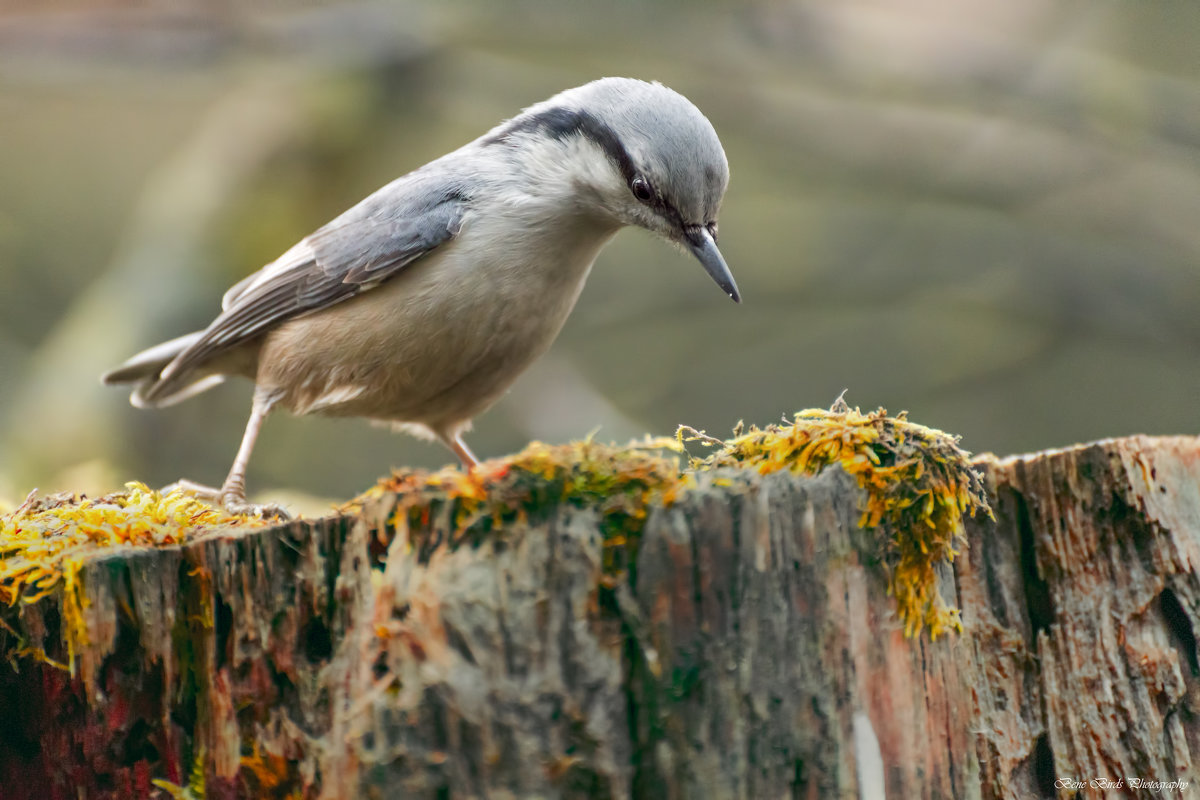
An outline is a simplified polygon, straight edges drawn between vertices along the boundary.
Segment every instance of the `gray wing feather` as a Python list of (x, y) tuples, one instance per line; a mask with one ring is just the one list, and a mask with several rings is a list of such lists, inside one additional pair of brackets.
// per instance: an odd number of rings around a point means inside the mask
[(167, 396), (188, 382), (188, 372), (224, 351), (240, 345), (287, 320), (334, 305), (379, 285), (413, 262), (452, 239), (459, 232), (468, 201), (455, 183), (417, 172), (390, 184), (309, 236), (275, 262), (232, 287), (223, 298), (224, 310), (195, 341), (164, 370), (159, 381), (145, 393), (148, 401)]

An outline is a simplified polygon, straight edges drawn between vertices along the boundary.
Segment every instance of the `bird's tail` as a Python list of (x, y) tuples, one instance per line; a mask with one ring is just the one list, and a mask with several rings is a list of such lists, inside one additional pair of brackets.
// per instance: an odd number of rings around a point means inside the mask
[(122, 364), (106, 373), (100, 379), (107, 385), (134, 384), (130, 403), (140, 408), (170, 406), (211, 388), (225, 380), (223, 375), (199, 375), (197, 379), (164, 396), (148, 400), (146, 393), (159, 382), (163, 370), (181, 353), (201, 337), (202, 332), (195, 332), (154, 346), (133, 356)]

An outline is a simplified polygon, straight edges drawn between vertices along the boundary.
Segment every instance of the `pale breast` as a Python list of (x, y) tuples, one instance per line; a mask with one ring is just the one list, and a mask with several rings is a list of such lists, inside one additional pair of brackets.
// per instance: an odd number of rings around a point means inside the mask
[(494, 219), (491, 223), (471, 221), (454, 243), (409, 267), (383, 285), (341, 304), (285, 323), (267, 336), (259, 361), (258, 384), (282, 391), (281, 404), (295, 413), (366, 417), (380, 420), (421, 423), (440, 430), (452, 429), (489, 407), (533, 361), (550, 346), (575, 303), (592, 262), (613, 231), (586, 225), (550, 226), (533, 238), (515, 236), (513, 220)]

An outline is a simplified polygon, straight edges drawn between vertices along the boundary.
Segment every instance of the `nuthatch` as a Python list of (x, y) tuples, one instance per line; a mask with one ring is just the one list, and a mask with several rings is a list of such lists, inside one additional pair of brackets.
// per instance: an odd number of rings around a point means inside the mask
[(235, 374), (256, 382), (251, 415), (231, 471), (219, 490), (187, 484), (188, 488), (236, 512), (263, 511), (246, 503), (244, 474), (264, 417), (277, 406), (298, 414), (367, 417), (442, 441), (469, 467), (478, 463), (461, 438), (473, 418), (493, 404), (528, 366), (549, 348), (574, 305), (597, 254), (620, 228), (634, 224), (688, 249), (732, 300), (740, 300), (734, 280), (716, 244), (718, 210), (729, 178), (725, 154), (711, 123), (689, 100), (660, 84), (608, 77), (566, 91), (533, 106), (474, 141), (386, 185), (226, 292), (220, 313), (207, 328), (149, 348), (102, 377), (107, 384), (133, 383), (132, 403), (139, 407), (167, 406), (203, 391)]

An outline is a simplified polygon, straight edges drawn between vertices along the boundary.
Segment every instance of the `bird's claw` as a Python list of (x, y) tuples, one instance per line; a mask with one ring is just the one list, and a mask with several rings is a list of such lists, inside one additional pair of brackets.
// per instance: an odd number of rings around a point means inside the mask
[(256, 516), (265, 520), (274, 518), (283, 521), (292, 520), (292, 516), (283, 506), (273, 503), (259, 504), (249, 503), (242, 493), (211, 487), (184, 479), (182, 479), (163, 488), (161, 492), (165, 494), (171, 491), (180, 491), (221, 509), (234, 516)]
[(270, 519), (276, 519), (280, 521), (288, 521), (292, 519), (292, 515), (282, 506), (274, 503), (256, 504), (247, 502), (244, 498), (239, 498), (231, 496), (223, 496), (221, 505), (227, 513), (236, 516), (256, 516), (265, 520)]

